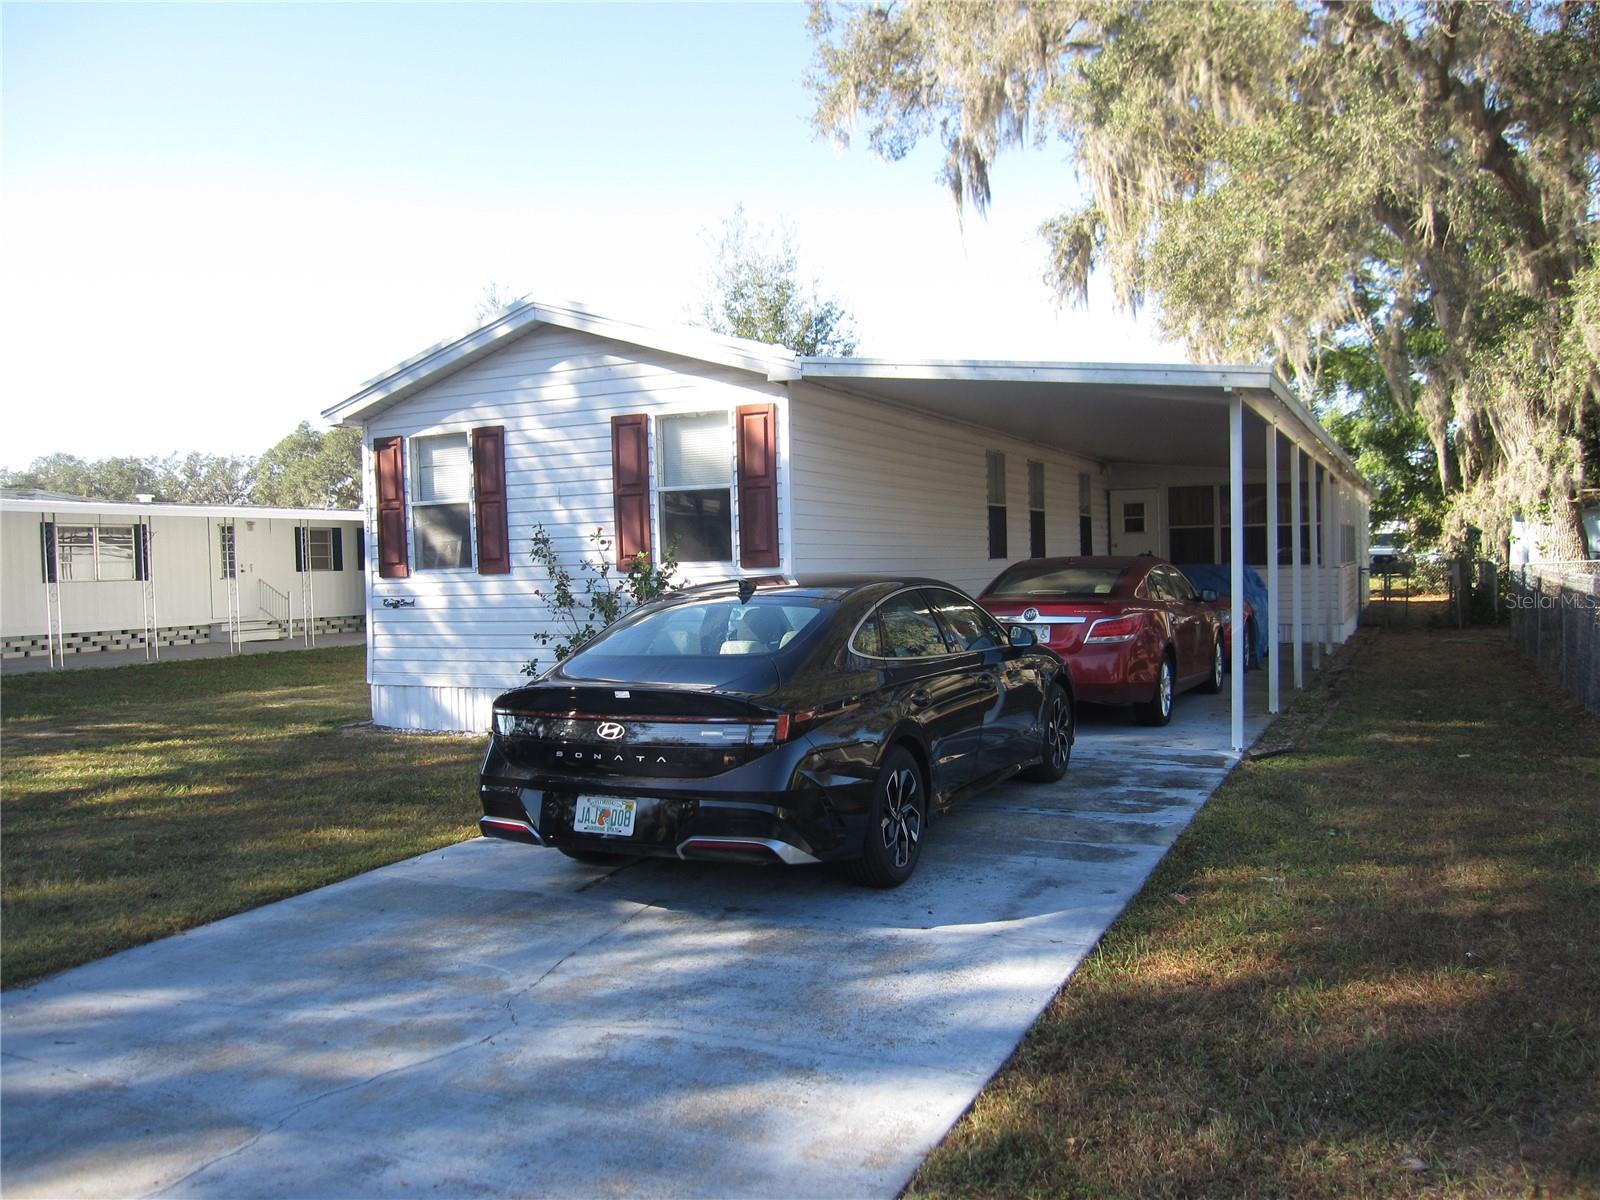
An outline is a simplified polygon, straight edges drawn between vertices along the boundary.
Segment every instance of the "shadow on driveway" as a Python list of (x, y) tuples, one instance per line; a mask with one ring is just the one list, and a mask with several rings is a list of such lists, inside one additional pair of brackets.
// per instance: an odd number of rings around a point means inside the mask
[(996, 1069), (1232, 765), (1213, 735), (1215, 698), (1184, 698), (1168, 731), (1137, 730), (1121, 714), (1087, 714), (1071, 771), (1060, 784), (997, 787), (933, 825), (917, 876), (893, 893), (859, 890), (830, 869), (769, 869), (647, 860), (610, 868), (583, 867), (553, 852), (477, 839), (93, 963), (5, 997), (3, 1150), (8, 1195), (395, 1196), (433, 1187), (451, 1194), (894, 1195)]

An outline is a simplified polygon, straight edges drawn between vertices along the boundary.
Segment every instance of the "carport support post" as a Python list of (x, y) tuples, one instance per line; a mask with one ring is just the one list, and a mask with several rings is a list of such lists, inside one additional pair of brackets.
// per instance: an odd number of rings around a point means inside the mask
[(1313, 623), (1311, 643), (1312, 668), (1320, 670), (1322, 643), (1317, 626), (1321, 618), (1321, 547), (1320, 543), (1321, 503), (1320, 464), (1313, 458), (1308, 458), (1311, 510), (1308, 523), (1310, 528), (1309, 564), (1311, 585), (1310, 609)]
[(1280, 667), (1279, 606), (1278, 485), (1277, 455), (1278, 435), (1277, 426), (1270, 421), (1266, 423), (1266, 526), (1267, 548), (1266, 553), (1268, 600), (1265, 618), (1269, 639), (1267, 668), (1268, 678), (1268, 712), (1275, 715), (1280, 709)]
[(1333, 565), (1328, 574), (1328, 586), (1325, 602), (1324, 653), (1331, 657), (1338, 640), (1338, 614), (1342, 606), (1342, 553), (1343, 495), (1337, 480), (1330, 471), (1325, 478), (1327, 493), (1327, 527), (1325, 537), (1327, 554)]
[(1304, 654), (1302, 588), (1303, 583), (1302, 494), (1301, 448), (1291, 439), (1291, 579), (1292, 595), (1291, 616), (1292, 626), (1291, 635), (1293, 659), (1293, 683), (1296, 690), (1304, 688)]
[(1236, 393), (1230, 399), (1230, 510), (1230, 595), (1232, 637), (1231, 658), (1231, 745), (1236, 754), (1244, 751), (1245, 654), (1244, 587), (1243, 418), (1243, 401)]

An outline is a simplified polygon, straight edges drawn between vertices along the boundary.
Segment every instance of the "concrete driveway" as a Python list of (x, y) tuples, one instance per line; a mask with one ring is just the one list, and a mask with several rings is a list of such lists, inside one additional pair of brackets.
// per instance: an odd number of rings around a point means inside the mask
[(999, 787), (934, 826), (917, 876), (895, 893), (861, 891), (826, 869), (757, 869), (647, 861), (608, 871), (582, 867), (554, 852), (483, 840), (461, 844), (83, 967), (4, 997), (2, 1163), (7, 1196), (351, 1197), (419, 1195), (893, 1196), (985, 1083), (1227, 771), (1225, 698), (1182, 698), (1169, 731), (1140, 730), (1121, 716), (1088, 716), (1066, 781)]

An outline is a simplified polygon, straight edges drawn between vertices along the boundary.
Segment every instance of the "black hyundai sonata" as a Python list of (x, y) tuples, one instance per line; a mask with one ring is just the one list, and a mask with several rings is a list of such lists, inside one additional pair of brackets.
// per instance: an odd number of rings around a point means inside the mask
[(863, 884), (891, 888), (912, 875), (929, 820), (962, 796), (1016, 775), (1055, 781), (1067, 770), (1075, 729), (1071, 682), (1062, 662), (1019, 626), (1008, 633), (964, 593), (933, 580), (822, 579), (717, 584), (681, 591), (639, 607), (537, 681), (498, 697), (481, 782), (483, 834), (557, 848), (582, 860), (617, 855), (791, 863), (844, 860)]

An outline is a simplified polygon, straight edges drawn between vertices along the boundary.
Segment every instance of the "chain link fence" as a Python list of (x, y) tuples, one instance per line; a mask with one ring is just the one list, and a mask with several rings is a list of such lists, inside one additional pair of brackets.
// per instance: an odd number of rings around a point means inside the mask
[(1513, 639), (1540, 669), (1553, 678), (1591, 710), (1600, 711), (1600, 560), (1575, 562), (1539, 563), (1511, 568), (1505, 582), (1504, 593)]

